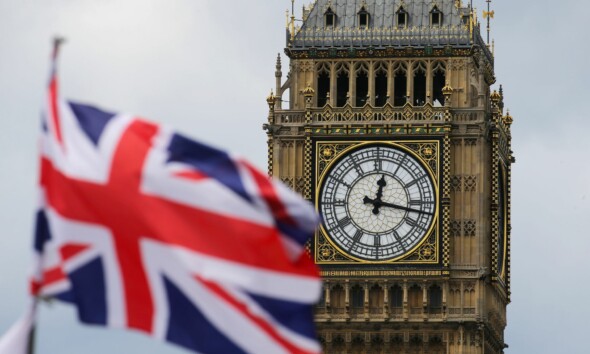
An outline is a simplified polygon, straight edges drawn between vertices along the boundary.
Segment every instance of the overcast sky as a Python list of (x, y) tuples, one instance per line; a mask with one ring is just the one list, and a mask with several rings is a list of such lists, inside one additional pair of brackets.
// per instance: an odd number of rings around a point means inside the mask
[[(60, 62), (62, 96), (78, 101), (94, 103), (108, 109), (135, 113), (178, 129), (194, 137), (245, 156), (262, 169), (266, 168), (266, 137), (261, 127), (267, 116), (266, 96), (274, 85), (274, 66), (277, 53), (284, 51), (285, 10), (291, 5), (289, 0), (0, 0), (0, 187), (0, 335), (25, 311), (36, 183), (36, 141), (40, 109), (47, 78), (51, 37), (57, 33), (68, 38)], [(586, 17), (590, 5), (580, 0), (492, 1), (495, 12), (492, 36), (496, 41), (496, 71), (498, 82), (504, 85), (505, 102), (514, 117), (513, 146), (517, 160), (513, 175), (512, 304), (508, 306), (507, 352), (511, 354), (587, 353), (590, 281), (590, 182), (590, 175), (587, 101), (590, 96), (587, 60), (590, 50)], [(130, 332), (92, 328), (78, 324), (71, 307), (55, 304), (42, 307), (38, 339), (38, 354), (185, 353), (179, 349)], [(480, 14), (486, 1), (476, 0)], [(297, 0), (297, 8), (310, 2)]]

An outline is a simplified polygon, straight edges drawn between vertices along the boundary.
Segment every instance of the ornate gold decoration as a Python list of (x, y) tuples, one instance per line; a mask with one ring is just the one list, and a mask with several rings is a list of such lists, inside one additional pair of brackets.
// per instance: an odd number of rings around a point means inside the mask
[(451, 152), (450, 154), (451, 146), (451, 140), (448, 134), (444, 136), (442, 149), (443, 147), (442, 157), (443, 161), (442, 182), (442, 194), (441, 198), (442, 210), (442, 254), (442, 259), (443, 267), (448, 268), (450, 265), (450, 211), (451, 194), (450, 189), (450, 178), (451, 174), (450, 170)]
[[(416, 155), (431, 171), (436, 180), (440, 169), (439, 162), (441, 143), (438, 141), (425, 141), (397, 141), (393, 143), (390, 141), (372, 141), (369, 143), (381, 143), (397, 145), (408, 149)], [(319, 178), (333, 162), (349, 149), (355, 146), (365, 144), (370, 142), (342, 141), (336, 141), (332, 142), (316, 142), (316, 166), (315, 177), (316, 185), (319, 181)], [(440, 261), (439, 246), (440, 234), (436, 225), (432, 231), (414, 251), (405, 257), (394, 262), (397, 264), (431, 264)], [(315, 258), (316, 262), (321, 264), (326, 263), (354, 264), (363, 263), (376, 263), (374, 262), (358, 261), (341, 253), (327, 238), (322, 231), (316, 231)], [(319, 184), (316, 188), (316, 193), (319, 193)], [(435, 223), (440, 223), (440, 221), (435, 221)]]
[(304, 151), (304, 174), (305, 180), (303, 194), (302, 192), (304, 198), (311, 201), (312, 197), (311, 193), (312, 187), (312, 144), (311, 137), (309, 136), (311, 132), (306, 130), (307, 135), (305, 140)]
[(309, 98), (313, 97), (315, 93), (315, 90), (312, 88), (310, 84), (307, 85), (307, 86), (302, 92), (304, 96), (304, 97)]
[(511, 126), (513, 122), (513, 118), (510, 114), (509, 110), (508, 110), (506, 115), (503, 118), (503, 123), (509, 127)]
[(271, 89), (270, 95), (269, 95), (266, 100), (268, 104), (270, 110), (274, 110), (274, 108), (276, 97)]
[(501, 98), (500, 94), (495, 90), (494, 90), (490, 97), (492, 101), (492, 102), (496, 104), (500, 102)]
[(452, 94), (454, 91), (452, 87), (448, 84), (442, 88), (442, 91), (443, 95), (448, 96), (452, 95)]

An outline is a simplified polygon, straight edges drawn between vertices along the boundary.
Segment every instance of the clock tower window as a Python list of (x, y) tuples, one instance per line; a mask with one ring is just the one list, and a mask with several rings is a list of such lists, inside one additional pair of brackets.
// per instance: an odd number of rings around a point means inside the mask
[(374, 284), (369, 291), (369, 312), (372, 314), (379, 314), (383, 313), (384, 297), (384, 292), (382, 288), (378, 284)]
[(382, 107), (386, 104), (388, 97), (388, 80), (387, 71), (382, 64), (376, 69), (375, 80), (375, 107)]
[(328, 102), (329, 98), (330, 86), (330, 71), (328, 66), (323, 64), (318, 71), (317, 80), (317, 107), (321, 107), (325, 106)]
[(358, 67), (356, 79), (356, 94), (355, 107), (363, 107), (367, 103), (368, 99), (369, 90), (368, 75), (368, 71), (366, 65), (362, 64)]
[(328, 28), (334, 28), (336, 24), (336, 15), (331, 8), (328, 8), (324, 14), (325, 20), (325, 27)]
[(413, 93), (413, 106), (423, 106), (426, 102), (426, 71), (424, 63), (420, 62), (415, 65), (414, 68), (413, 84), (414, 88)]
[(358, 314), (363, 312), (364, 304), (364, 288), (359, 285), (354, 285), (351, 289), (351, 304), (352, 312)]
[(445, 66), (443, 62), (438, 62), (434, 65), (433, 72), (433, 105), (436, 106), (440, 105), (443, 106), (444, 104), (444, 100), (443, 89), (446, 83), (446, 79)]
[(438, 314), (442, 313), (442, 291), (439, 285), (432, 285), (429, 289), (428, 307), (429, 313), (432, 314)]
[(363, 6), (359, 12), (358, 11), (359, 27), (362, 28), (367, 28), (369, 24), (370, 17), (369, 14)]
[(407, 70), (405, 64), (399, 63), (395, 67), (394, 90), (394, 106), (400, 107), (406, 104), (407, 100)]
[(340, 285), (336, 285), (331, 289), (330, 294), (330, 306), (333, 314), (340, 314), (344, 313), (345, 307), (345, 292), (344, 288)]
[(347, 69), (343, 64), (338, 71), (337, 82), (337, 97), (336, 106), (341, 107), (345, 106), (348, 101), (349, 97), (349, 87), (350, 83), (349, 74)]
[(397, 21), (397, 27), (400, 28), (406, 28), (408, 25), (408, 14), (406, 10), (401, 6), (400, 7), (396, 13)]
[(431, 26), (435, 27), (439, 27), (442, 25), (443, 19), (443, 13), (439, 10), (437, 6), (434, 6), (430, 14), (431, 24)]
[(423, 289), (418, 285), (416, 284), (408, 289), (408, 299), (410, 311), (410, 314), (422, 314), (423, 304)]
[(390, 290), (390, 303), (391, 313), (400, 315), (402, 314), (403, 306), (403, 289), (398, 285), (394, 285)]

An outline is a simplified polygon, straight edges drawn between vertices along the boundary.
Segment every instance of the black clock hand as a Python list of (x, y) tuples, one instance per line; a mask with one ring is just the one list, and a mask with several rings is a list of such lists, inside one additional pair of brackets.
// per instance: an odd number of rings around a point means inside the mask
[(378, 202), (380, 202), (380, 199), (376, 199), (374, 200), (366, 196), (365, 196), (363, 200), (363, 203), (366, 204), (373, 204), (374, 207), (372, 211), (374, 213), (372, 214), (378, 215), (379, 213), (379, 209)]
[(364, 204), (369, 204), (369, 203), (373, 204), (374, 208), (373, 209), (373, 214), (378, 215), (380, 206), (378, 202), (381, 202), (381, 199), (383, 195), (383, 189), (387, 184), (385, 180), (385, 175), (383, 175), (381, 179), (377, 181), (378, 189), (375, 200), (373, 200), (366, 196), (363, 200)]
[(433, 213), (420, 210), (406, 207), (399, 205), (396, 204), (379, 201), (376, 203), (380, 205), (378, 206), (389, 207), (406, 211), (410, 212), (423, 213), (421, 214), (433, 215)]
[(381, 199), (383, 195), (383, 189), (387, 184), (385, 180), (385, 175), (383, 175), (381, 179), (377, 181), (377, 185), (379, 186), (376, 196), (376, 200), (381, 200)]
[(375, 215), (379, 214), (379, 208), (382, 207), (389, 207), (406, 211), (411, 212), (421, 213), (424, 214), (433, 215), (433, 213), (428, 212), (416, 209), (410, 208), (395, 204), (391, 203), (384, 202), (379, 199), (374, 200), (370, 198), (365, 196), (363, 200), (364, 204), (373, 204), (374, 207), (373, 212)]

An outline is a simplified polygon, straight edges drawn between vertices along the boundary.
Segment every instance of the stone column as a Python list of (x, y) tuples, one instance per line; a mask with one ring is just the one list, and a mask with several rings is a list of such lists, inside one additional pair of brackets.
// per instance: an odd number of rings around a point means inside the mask
[(329, 95), (330, 93), (330, 98), (328, 103), (333, 107), (337, 106), (336, 105), (337, 93), (337, 78), (336, 65), (333, 61), (331, 64), (330, 62), (330, 88)]

